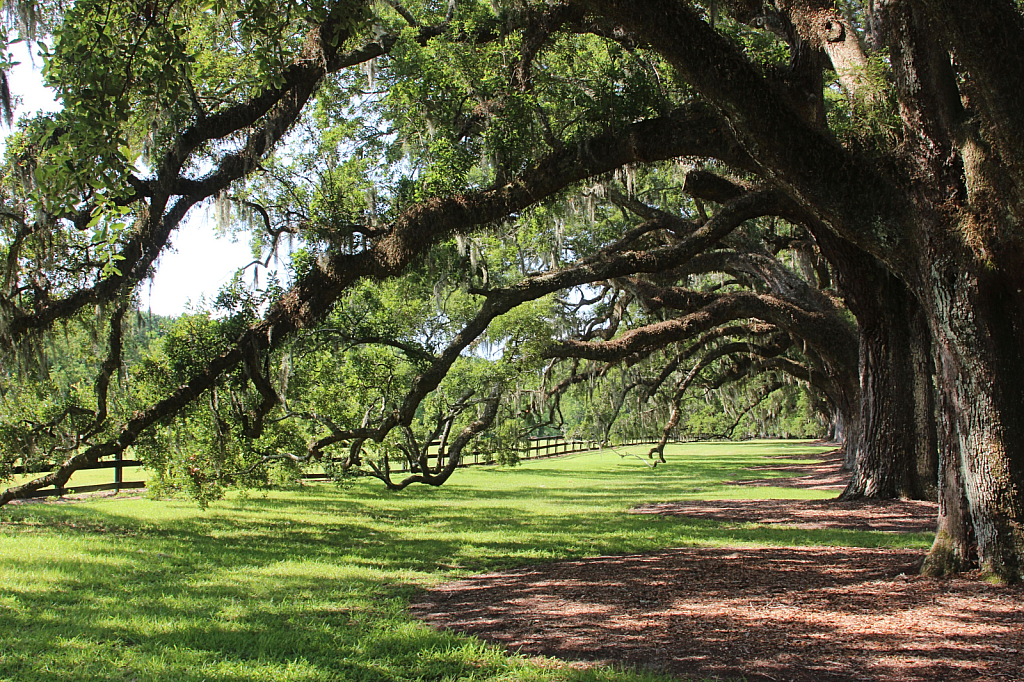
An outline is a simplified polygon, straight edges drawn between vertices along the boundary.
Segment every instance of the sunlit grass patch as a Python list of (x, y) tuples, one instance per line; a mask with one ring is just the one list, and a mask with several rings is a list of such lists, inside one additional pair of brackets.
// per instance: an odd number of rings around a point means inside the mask
[(667, 464), (653, 470), (631, 454), (646, 455), (644, 446), (618, 452), (609, 450), (530, 462), (514, 468), (479, 467), (460, 470), (444, 488), (415, 487), (398, 494), (386, 492), (375, 480), (360, 480), (342, 487), (320, 484), (235, 495), (204, 510), (182, 500), (101, 498), (70, 504), (22, 504), (0, 510), (0, 680), (272, 681), (283, 680), (654, 680), (650, 675), (608, 668), (585, 671), (519, 658), (470, 638), (435, 631), (411, 619), (404, 609), (417, 590), (464, 575), (542, 561), (644, 551), (687, 545), (822, 545), (927, 547), (931, 535), (902, 536), (860, 531), (819, 531), (631, 514), (626, 510), (638, 504), (688, 499), (754, 497), (824, 497), (821, 491), (723, 485), (749, 474), (745, 467), (785, 461), (767, 455), (806, 453), (821, 447), (794, 443), (713, 443), (670, 446)]

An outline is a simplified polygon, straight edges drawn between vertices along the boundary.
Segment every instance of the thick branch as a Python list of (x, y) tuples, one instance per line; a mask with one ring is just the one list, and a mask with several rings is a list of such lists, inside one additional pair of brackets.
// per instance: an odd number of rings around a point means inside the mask
[[(855, 383), (859, 353), (856, 336), (837, 316), (803, 310), (774, 296), (740, 292), (721, 294), (700, 293), (671, 288), (660, 288), (644, 283), (638, 283), (639, 288), (646, 290), (649, 304), (687, 311), (684, 316), (635, 329), (612, 341), (601, 343), (582, 343), (575, 341), (565, 341), (552, 344), (545, 352), (545, 357), (560, 358), (574, 357), (606, 361), (613, 361), (639, 351), (660, 348), (672, 343), (684, 340), (733, 320), (755, 318), (774, 324), (807, 341), (826, 362), (831, 376), (842, 376)], [(851, 385), (848, 390), (856, 392)]]
[(1021, 87), (1021, 75), (1024, 71), (1024, 19), (1019, 8), (1010, 0), (974, 0), (967, 2), (956, 0), (935, 0), (924, 4), (930, 20), (929, 27), (944, 34), (957, 59), (965, 68), (976, 85), (972, 89), (981, 113), (991, 125), (985, 127), (1006, 163), (1015, 170), (1019, 183), (1024, 171), (1024, 91)]
[(897, 272), (912, 273), (916, 246), (912, 241), (913, 210), (904, 197), (896, 191), (895, 182), (840, 146), (836, 140), (809, 122), (771, 87), (755, 66), (726, 38), (719, 35), (693, 10), (674, 0), (652, 0), (625, 2), (613, 0), (575, 0), (597, 13), (617, 21), (643, 38), (677, 68), (684, 79), (711, 101), (728, 121), (732, 132), (761, 168), (761, 174), (779, 186), (843, 236), (888, 263)]
[[(244, 332), (232, 348), (210, 362), (204, 370), (159, 402), (130, 418), (118, 438), (96, 445), (64, 462), (61, 476), (131, 445), (145, 428), (180, 411), (216, 383), (220, 376), (240, 362), (250, 347), (261, 352), (276, 347), (297, 330), (313, 326), (324, 318), (341, 292), (363, 277), (382, 279), (397, 275), (437, 241), (504, 217), (545, 198), (579, 180), (632, 163), (649, 162), (683, 156), (744, 157), (714, 125), (715, 117), (698, 108), (678, 110), (673, 116), (639, 122), (618, 133), (599, 136), (575, 148), (559, 150), (504, 187), (426, 201), (401, 215), (382, 238), (374, 241), (366, 251), (354, 254), (337, 253), (308, 272), (267, 313), (264, 320)], [(664, 268), (669, 259), (678, 259), (681, 250), (663, 252), (660, 257), (631, 252), (618, 257), (619, 274)], [(688, 246), (697, 252), (735, 227), (723, 221), (693, 237)], [(571, 285), (573, 275), (557, 274), (543, 278), (533, 290), (548, 293)], [(39, 480), (6, 490), (0, 497), (0, 505), (51, 484)], [(609, 278), (615, 270), (599, 264), (592, 267), (596, 277), (575, 273), (575, 280), (581, 283)], [(742, 219), (763, 213), (763, 197), (736, 209)], [(421, 378), (423, 387), (441, 379), (430, 371)], [(375, 437), (377, 430), (367, 430), (351, 437)]]
[(482, 416), (463, 429), (451, 444), (447, 451), (447, 460), (445, 466), (437, 474), (432, 474), (425, 471), (410, 476), (397, 483), (392, 483), (389, 479), (385, 479), (389, 490), (401, 490), (415, 483), (422, 483), (435, 486), (439, 486), (446, 482), (461, 462), (462, 451), (477, 435), (490, 428), (497, 414), (500, 402), (501, 386), (495, 386), (485, 402), (485, 408)]
[[(266, 90), (253, 99), (201, 119), (182, 133), (163, 160), (156, 181), (129, 179), (134, 192), (150, 198), (148, 216), (119, 252), (121, 275), (113, 274), (62, 299), (50, 301), (29, 314), (15, 310), (5, 332), (4, 341), (12, 345), (32, 331), (48, 329), (55, 321), (69, 317), (86, 306), (108, 301), (143, 280), (187, 212), (196, 204), (216, 194), (256, 168), (260, 160), (276, 146), (298, 118), (325, 75), (385, 54), (397, 44), (398, 36), (387, 36), (344, 54), (322, 38), (331, 34), (333, 23), (341, 20), (336, 16), (310, 34), (306, 48), (298, 60), (283, 71), (284, 85)], [(182, 178), (179, 174), (190, 154), (207, 142), (237, 133), (263, 120), (261, 125), (249, 133), (241, 151), (223, 156), (211, 173), (200, 179)], [(422, 43), (444, 31), (444, 27), (423, 27), (416, 38)], [(165, 214), (166, 204), (172, 196), (181, 196)], [(336, 45), (343, 45), (345, 37), (340, 35)], [(489, 40), (491, 36), (483, 35), (480, 40)]]
[(864, 103), (873, 104), (878, 98), (878, 94), (869, 77), (868, 61), (856, 32), (850, 22), (836, 6), (834, 0), (790, 0), (788, 4), (791, 19), (799, 34), (815, 48), (824, 50), (831, 61), (840, 83), (854, 104)]

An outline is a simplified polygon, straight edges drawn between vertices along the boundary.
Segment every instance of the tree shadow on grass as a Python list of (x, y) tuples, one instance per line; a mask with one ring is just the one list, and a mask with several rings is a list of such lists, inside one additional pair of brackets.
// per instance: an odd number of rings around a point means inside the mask
[(740, 549), (693, 548), (646, 554), (562, 562), (477, 577), (436, 587), (411, 606), (412, 613), (439, 627), (474, 635), (522, 652), (604, 663), (616, 662), (683, 675), (744, 677), (750, 680), (946, 680), (1013, 679), (1024, 666), (1020, 588), (1008, 590), (970, 581), (936, 582), (913, 576), (918, 554), (906, 550), (782, 548)]
[[(445, 489), (420, 488), (400, 496), (360, 483), (348, 488), (309, 485), (300, 495), (281, 493), (224, 501), (201, 513), (176, 503), (105, 500), (78, 505), (28, 505), (4, 510), (0, 533), (13, 535), (30, 550), (0, 556), (0, 574), (19, 577), (0, 586), (0, 679), (58, 681), (98, 679), (255, 681), (282, 680), (509, 679), (521, 663), (462, 636), (433, 632), (410, 621), (404, 609), (410, 595), (441, 578), (556, 559), (635, 552), (694, 543), (850, 544), (883, 545), (895, 540), (880, 533), (804, 531), (686, 519), (645, 518), (624, 513), (636, 501), (673, 498), (682, 490), (709, 484), (752, 460), (741, 456), (722, 469), (710, 459), (664, 474), (629, 477), (546, 470), (534, 476), (529, 467), (483, 477), (510, 481), (495, 488), (477, 475)], [(613, 669), (557, 673), (558, 679), (634, 679)], [(925, 539), (897, 540), (924, 548)], [(540, 480), (553, 487), (538, 490)]]

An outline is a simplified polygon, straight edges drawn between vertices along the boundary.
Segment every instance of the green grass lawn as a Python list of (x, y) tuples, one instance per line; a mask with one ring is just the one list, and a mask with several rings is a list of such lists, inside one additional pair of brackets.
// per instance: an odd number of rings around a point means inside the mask
[(932, 536), (843, 531), (812, 531), (627, 514), (626, 509), (641, 503), (703, 498), (822, 497), (821, 491), (723, 485), (725, 481), (766, 476), (743, 467), (771, 462), (765, 455), (805, 453), (815, 447), (790, 441), (674, 445), (667, 449), (669, 463), (654, 470), (623, 452), (646, 453), (646, 447), (601, 451), (527, 463), (515, 468), (476, 467), (458, 471), (444, 488), (414, 487), (396, 495), (370, 479), (341, 486), (321, 484), (234, 496), (203, 511), (186, 501), (104, 498), (69, 504), (24, 504), (0, 509), (0, 681), (80, 680), (260, 682), (350, 680), (630, 680), (655, 678), (614, 669), (580, 671), (528, 661), (467, 637), (435, 632), (406, 616), (405, 607), (418, 589), (468, 574), (537, 562), (692, 545), (775, 544), (928, 547)]
[[(94, 469), (74, 472), (65, 487), (71, 490), (76, 486), (83, 486), (114, 483), (115, 469)], [(145, 481), (149, 480), (149, 472), (142, 467), (124, 467), (122, 480), (126, 482)], [(13, 476), (8, 485), (17, 485), (34, 479), (43, 474), (36, 473), (17, 475)]]

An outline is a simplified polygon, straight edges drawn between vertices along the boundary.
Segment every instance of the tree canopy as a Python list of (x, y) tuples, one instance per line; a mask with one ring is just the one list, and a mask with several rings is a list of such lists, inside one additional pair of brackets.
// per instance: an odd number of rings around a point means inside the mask
[[(1024, 18), (1012, 0), (752, 0), (378, 1), (223, 0), (26, 2), (5, 5), (9, 35), (37, 46), (63, 110), (20, 121), (8, 141), (2, 186), (0, 332), (8, 396), (35, 391), (34, 415), (5, 417), (4, 462), (43, 454), (59, 466), (54, 472), (0, 494), (0, 503), (66, 479), (77, 468), (130, 447), (201, 496), (263, 474), (268, 463), (327, 459), (341, 471), (360, 469), (394, 487), (446, 481), (469, 446), (511, 459), (518, 438), (572, 421), (604, 440), (624, 410), (629, 423), (664, 432), (654, 458), (694, 404), (687, 391), (703, 387), (731, 416), (712, 427), (728, 432), (752, 410), (821, 415), (845, 444), (854, 476), (847, 497), (938, 496), (942, 514), (927, 570), (940, 574), (973, 565), (1010, 582), (1024, 573), (1024, 377), (1020, 215)], [(268, 282), (241, 273), (210, 311), (180, 319), (157, 348), (123, 372), (137, 293), (186, 216), (205, 205), (217, 215), (220, 230), (251, 229), (258, 260), (280, 264)], [(88, 328), (98, 349), (85, 377), (45, 390), (47, 348)], [(391, 462), (409, 461), (412, 474), (394, 479)], [(431, 463), (426, 448), (437, 439), (447, 454)]]

